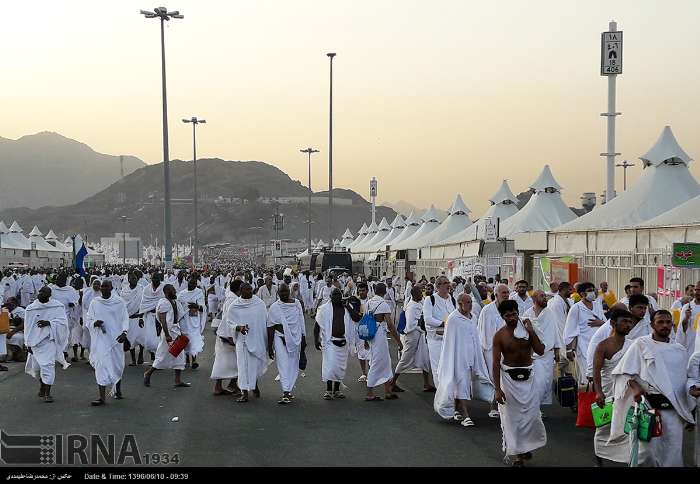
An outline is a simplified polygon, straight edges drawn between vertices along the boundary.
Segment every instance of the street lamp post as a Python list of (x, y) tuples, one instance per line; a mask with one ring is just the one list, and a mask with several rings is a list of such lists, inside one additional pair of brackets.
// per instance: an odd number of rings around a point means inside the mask
[(123, 223), (123, 265), (126, 265), (126, 249), (127, 251), (126, 242), (126, 225), (128, 220), (130, 220), (127, 216), (122, 216), (120, 217)]
[(305, 149), (300, 150), (300, 152), (308, 154), (308, 185), (309, 191), (308, 196), (307, 219), (308, 228), (307, 233), (307, 243), (308, 253), (311, 254), (311, 198), (312, 194), (311, 181), (311, 156), (313, 153), (317, 153), (320, 151), (310, 147)]
[(172, 235), (171, 218), (170, 195), (170, 176), (168, 136), (167, 107), (166, 74), (164, 30), (164, 22), (168, 21), (172, 18), (177, 19), (181, 19), (185, 17), (177, 11), (168, 12), (165, 7), (158, 7), (151, 11), (142, 10), (139, 12), (147, 18), (160, 18), (161, 49), (162, 91), (162, 106), (163, 148), (164, 186), (164, 260), (166, 269), (172, 268)]
[(190, 119), (182, 119), (183, 123), (192, 123), (193, 143), (193, 189), (194, 225), (194, 244), (192, 252), (193, 254), (193, 258), (192, 263), (195, 268), (199, 260), (198, 253), (198, 202), (197, 179), (197, 165), (196, 142), (196, 128), (198, 124), (206, 124), (206, 120), (197, 118), (195, 115)]
[(333, 189), (332, 175), (333, 137), (333, 59), (336, 55), (336, 53), (326, 53), (330, 61), (330, 85), (329, 108), (329, 215), (329, 228), (328, 237), (330, 241), (332, 241), (333, 199), (332, 189)]
[(629, 163), (626, 159), (622, 162), (624, 163), (616, 164), (617, 167), (622, 167), (623, 169), (623, 191), (626, 191), (626, 184), (627, 178), (626, 176), (627, 168), (635, 166), (635, 164), (631, 163)]

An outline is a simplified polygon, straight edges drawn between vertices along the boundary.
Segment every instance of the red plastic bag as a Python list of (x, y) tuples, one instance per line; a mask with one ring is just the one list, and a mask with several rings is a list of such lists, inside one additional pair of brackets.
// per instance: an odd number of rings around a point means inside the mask
[(655, 416), (656, 416), (651, 435), (653, 437), (658, 437), (663, 435), (663, 429), (661, 415), (659, 410), (654, 410)]
[(592, 391), (589, 391), (589, 386), (588, 384), (585, 391), (580, 391), (577, 396), (577, 412), (576, 427), (591, 428), (595, 428), (594, 420), (592, 415), (591, 406), (596, 400), (596, 393)]
[(173, 341), (169, 347), (169, 353), (174, 357), (176, 357), (182, 352), (189, 342), (189, 338), (183, 334), (181, 334)]

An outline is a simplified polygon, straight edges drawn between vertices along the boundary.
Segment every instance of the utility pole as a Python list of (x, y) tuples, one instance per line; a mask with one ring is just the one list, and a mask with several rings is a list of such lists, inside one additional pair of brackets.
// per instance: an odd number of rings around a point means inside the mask
[(181, 19), (185, 17), (177, 11), (168, 12), (165, 7), (158, 7), (151, 11), (142, 10), (139, 12), (147, 18), (160, 18), (161, 46), (162, 99), (163, 153), (164, 185), (164, 264), (166, 269), (171, 269), (173, 264), (172, 257), (172, 234), (170, 196), (170, 168), (168, 134), (167, 105), (166, 74), (165, 52), (164, 29), (164, 22), (168, 21), (172, 18), (177, 19)]
[(330, 86), (329, 109), (329, 196), (329, 211), (328, 218), (329, 222), (328, 229), (328, 238), (332, 243), (333, 223), (333, 196), (332, 189), (333, 191), (332, 170), (333, 166), (332, 162), (333, 152), (333, 59), (336, 55), (336, 53), (328, 53), (327, 55), (330, 61)]
[(601, 155), (607, 157), (607, 173), (606, 202), (611, 201), (615, 196), (615, 157), (621, 153), (615, 152), (615, 118), (622, 113), (616, 111), (616, 81), (617, 75), (622, 74), (622, 32), (617, 30), (617, 23), (613, 20), (609, 25), (609, 31), (601, 33), (601, 75), (608, 77), (608, 111), (600, 115), (607, 117), (607, 151)]
[(626, 171), (627, 173), (627, 168), (635, 166), (635, 164), (631, 163), (630, 163), (626, 160), (625, 160), (620, 164), (616, 164), (616, 167), (622, 167), (623, 169), (623, 190), (626, 191), (627, 180)]
[(312, 195), (311, 178), (311, 155), (320, 151), (310, 147), (305, 149), (300, 150), (300, 152), (308, 154), (308, 188), (309, 190), (308, 195), (307, 218), (307, 223), (308, 227), (307, 232), (307, 245), (308, 253), (311, 254), (311, 199)]
[(197, 183), (198, 179), (197, 174), (196, 134), (196, 128), (198, 124), (206, 124), (206, 120), (197, 118), (195, 115), (189, 119), (182, 119), (183, 123), (192, 123), (193, 143), (193, 196), (194, 218), (193, 225), (194, 223), (194, 244), (192, 250), (193, 257), (192, 262), (193, 266), (196, 267), (199, 260), (198, 253), (198, 249), (199, 245), (198, 240), (198, 196)]

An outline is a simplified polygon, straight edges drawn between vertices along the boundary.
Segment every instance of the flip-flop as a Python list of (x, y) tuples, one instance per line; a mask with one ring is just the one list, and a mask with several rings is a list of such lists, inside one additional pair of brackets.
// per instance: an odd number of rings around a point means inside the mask
[(471, 418), (467, 417), (465, 417), (463, 421), (461, 423), (462, 426), (467, 427), (475, 426), (475, 425)]
[(193, 363), (191, 367), (193, 368), (191, 369), (197, 369), (199, 367), (199, 363), (195, 362), (196, 363)]
[(381, 401), (383, 400), (383, 398), (379, 396), (375, 396), (371, 397), (366, 397), (365, 400), (366, 402)]
[(276, 403), (281, 404), (289, 404), (291, 403), (291, 399), (287, 398), (289, 397), (284, 396)]
[(245, 403), (249, 402), (249, 399), (246, 397), (242, 396), (236, 400), (236, 403)]
[(455, 412), (453, 416), (454, 420), (460, 422), (464, 420), (464, 416), (459, 413), (460, 412)]
[(181, 382), (179, 383), (174, 385), (175, 388), (186, 387), (190, 387), (191, 385), (191, 383), (187, 382)]

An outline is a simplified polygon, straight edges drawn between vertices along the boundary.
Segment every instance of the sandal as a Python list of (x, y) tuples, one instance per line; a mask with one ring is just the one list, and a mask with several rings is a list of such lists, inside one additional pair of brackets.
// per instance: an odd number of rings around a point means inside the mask
[(281, 404), (289, 404), (291, 403), (291, 399), (286, 396), (284, 396), (276, 403)]
[(191, 366), (191, 367), (193, 370), (199, 368), (199, 363), (197, 362), (193, 362)]
[(148, 376), (144, 375), (143, 380), (143, 382), (144, 386), (149, 387), (150, 387), (150, 375)]
[(460, 413), (459, 412), (455, 412), (453, 417), (455, 421), (459, 421), (460, 422), (464, 420), (464, 416)]
[(333, 398), (343, 399), (346, 398), (345, 394), (339, 390), (334, 392), (333, 393)]
[(174, 385), (175, 388), (184, 387), (190, 387), (191, 385), (191, 383), (187, 382), (181, 382)]
[(96, 399), (98, 400), (91, 401), (91, 405), (94, 406), (100, 406), (105, 405), (105, 404), (104, 400), (100, 399)]
[(247, 396), (241, 396), (240, 398), (236, 399), (236, 402), (239, 403), (247, 403), (249, 401)]
[(462, 426), (467, 427), (475, 426), (475, 425), (472, 419), (468, 417), (465, 417), (461, 423)]
[(325, 400), (332, 400), (333, 398), (333, 396), (330, 391), (325, 391), (322, 397)]
[(379, 396), (373, 396), (371, 397), (369, 396), (365, 398), (366, 403), (367, 402), (380, 401), (384, 400)]

